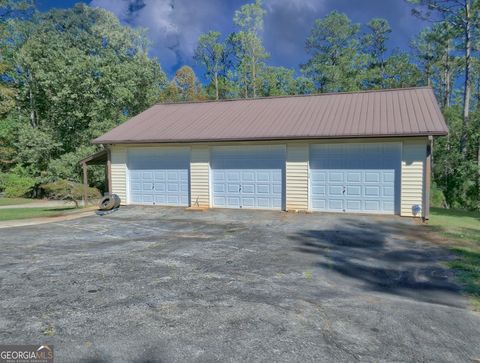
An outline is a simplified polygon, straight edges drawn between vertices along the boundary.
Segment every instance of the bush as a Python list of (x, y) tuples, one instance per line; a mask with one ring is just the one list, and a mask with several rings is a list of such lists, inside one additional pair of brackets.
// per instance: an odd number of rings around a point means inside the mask
[(442, 208), (446, 208), (447, 206), (446, 200), (443, 191), (437, 187), (436, 183), (432, 183), (431, 187), (430, 196), (430, 205), (433, 207)]
[(22, 176), (12, 173), (6, 173), (0, 176), (0, 189), (3, 190), (5, 197), (13, 198), (20, 197), (24, 197), (28, 195), (32, 190), (36, 183), (35, 179), (27, 176)]
[[(41, 186), (42, 188), (50, 199), (61, 200), (73, 201), (78, 209), (78, 201), (82, 199), (84, 190), (83, 184), (73, 182), (66, 180), (59, 180)], [(87, 194), (88, 200), (94, 199), (98, 199), (102, 196), (98, 189), (90, 187), (89, 186)]]

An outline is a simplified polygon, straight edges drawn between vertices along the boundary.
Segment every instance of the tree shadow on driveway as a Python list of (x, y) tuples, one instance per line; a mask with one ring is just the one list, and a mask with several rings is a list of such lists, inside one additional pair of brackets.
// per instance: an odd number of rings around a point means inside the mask
[(341, 280), (342, 287), (348, 287), (349, 283), (366, 291), (373, 291), (406, 297), (419, 301), (462, 307), (465, 307), (465, 300), (461, 296), (460, 288), (454, 281), (454, 273), (441, 262), (454, 258), (449, 251), (425, 242), (424, 235), (419, 226), (398, 221), (367, 222), (359, 220), (342, 218), (341, 223), (336, 228), (323, 230), (305, 230), (289, 237), (299, 244), (295, 247), (297, 251), (318, 256), (317, 267), (333, 273), (328, 274), (329, 278)]

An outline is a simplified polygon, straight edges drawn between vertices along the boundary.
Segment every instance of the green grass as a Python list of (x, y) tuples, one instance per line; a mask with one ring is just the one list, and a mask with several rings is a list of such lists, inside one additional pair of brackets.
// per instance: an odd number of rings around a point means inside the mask
[(448, 248), (458, 256), (455, 260), (448, 263), (448, 266), (456, 271), (456, 275), (464, 287), (466, 292), (472, 297), (472, 303), (475, 310), (480, 311), (480, 212), (475, 212), (459, 211), (436, 208), (432, 208), (429, 223), (429, 228), (443, 236), (448, 242)]
[(5, 198), (1, 197), (0, 200), (0, 206), (15, 205), (22, 204), (26, 204), (31, 203), (35, 200), (27, 198)]
[(59, 216), (75, 210), (75, 207), (65, 207), (61, 208), (12, 208), (0, 209), (0, 221), (6, 221), (20, 219), (25, 219), (43, 217), (50, 217)]

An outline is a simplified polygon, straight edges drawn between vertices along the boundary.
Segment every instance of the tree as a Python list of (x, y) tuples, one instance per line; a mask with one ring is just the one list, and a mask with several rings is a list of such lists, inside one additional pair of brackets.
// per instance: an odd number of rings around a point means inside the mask
[(478, 30), (480, 15), (480, 0), (407, 0), (416, 6), (412, 11), (413, 14), (424, 19), (436, 20), (436, 17), (440, 17), (444, 21), (448, 23), (454, 28), (461, 29), (462, 33), (462, 41), (464, 57), (464, 75), (463, 108), (463, 130), (461, 138), (460, 148), (464, 156), (467, 152), (467, 132), (469, 125), (470, 108), (472, 89), (472, 78), (471, 80), (473, 47), (475, 40), (476, 30)]
[(178, 90), (179, 99), (182, 101), (190, 101), (197, 100), (199, 91), (196, 77), (194, 72), (192, 68), (188, 66), (183, 66), (178, 69), (174, 76), (173, 83), (177, 88)]
[(394, 53), (386, 60), (384, 68), (384, 73), (383, 88), (395, 88), (414, 87), (419, 85), (418, 79), (421, 79), (421, 73), (417, 66), (413, 63), (411, 61), (409, 57), (406, 53)]
[(263, 9), (261, 0), (256, 0), (256, 3), (243, 5), (239, 10), (235, 11), (234, 18), (234, 23), (241, 30), (230, 38), (236, 51), (236, 55), (238, 60), (237, 69), (239, 73), (239, 77), (244, 84), (245, 98), (249, 96), (249, 88), (251, 91), (252, 97), (255, 98), (257, 94), (257, 77), (259, 70), (263, 65), (262, 61), (268, 57), (268, 53), (264, 49), (262, 42), (259, 36), (260, 31), (263, 30), (263, 18), (265, 14), (265, 10)]
[(259, 76), (260, 82), (260, 90), (259, 88), (260, 95), (265, 97), (270, 96), (291, 95), (296, 94), (296, 83), (294, 77), (294, 70), (283, 67), (274, 67), (270, 66), (265, 68)]
[(353, 24), (345, 14), (334, 11), (322, 19), (317, 19), (306, 41), (306, 48), (307, 52), (311, 57), (307, 63), (301, 66), (302, 72), (313, 79), (316, 84), (317, 88), (320, 92), (354, 91), (362, 88), (361, 83), (365, 74), (366, 62), (365, 56), (361, 53), (359, 48), (358, 33), (360, 28), (358, 24)]
[(376, 88), (384, 88), (385, 86), (384, 82), (385, 78), (385, 66), (386, 64), (385, 55), (387, 51), (387, 42), (392, 31), (390, 26), (387, 20), (378, 18), (370, 20), (367, 25), (368, 29), (368, 33), (364, 36), (363, 41), (364, 49), (370, 58), (369, 72), (370, 74), (368, 78), (370, 79), (371, 87)]
[[(15, 88), (16, 96), (15, 100), (16, 106), (0, 116), (0, 139), (9, 141), (0, 148), (0, 157), (9, 163), (4, 171), (17, 170), (20, 166), (31, 176), (36, 178), (37, 184), (51, 179), (52, 164), (58, 163), (64, 154), (75, 155), (82, 146), (91, 145), (91, 140), (124, 121), (128, 117), (143, 111), (157, 101), (166, 84), (166, 77), (157, 61), (148, 57), (147, 41), (144, 31), (122, 26), (117, 18), (107, 11), (79, 4), (70, 9), (41, 12), (32, 9), (28, 18), (11, 16), (5, 26), (2, 22), (1, 62), (7, 64), (2, 79)], [(70, 169), (68, 179), (77, 180), (78, 170)]]
[(213, 83), (215, 90), (215, 99), (219, 100), (219, 77), (226, 69), (229, 55), (225, 44), (219, 41), (220, 33), (211, 31), (206, 34), (200, 36), (199, 38), (197, 47), (194, 53), (194, 59), (206, 68), (206, 75), (210, 78), (210, 82)]
[(443, 22), (435, 24), (433, 27), (424, 29), (418, 36), (411, 41), (411, 46), (414, 51), (415, 56), (423, 68), (426, 78), (426, 82), (430, 87), (435, 85), (442, 107), (449, 107), (450, 103), (452, 84), (452, 80), (454, 76), (458, 71), (458, 57), (454, 56), (454, 39), (458, 34), (449, 23)]

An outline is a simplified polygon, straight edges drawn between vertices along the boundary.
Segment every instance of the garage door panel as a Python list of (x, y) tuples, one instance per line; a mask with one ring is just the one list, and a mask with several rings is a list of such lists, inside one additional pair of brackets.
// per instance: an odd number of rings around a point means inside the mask
[(356, 185), (352, 186), (347, 186), (346, 191), (347, 196), (357, 197), (362, 195), (362, 187), (359, 185)]
[(255, 173), (252, 171), (246, 171), (242, 173), (242, 176), (241, 181), (245, 183), (246, 182), (254, 182), (255, 180)]
[(380, 201), (376, 200), (370, 200), (372, 201), (367, 200), (366, 202), (365, 200), (365, 210), (368, 211), (377, 211), (381, 209), (380, 206)]
[(174, 206), (189, 206), (189, 173), (190, 153), (188, 148), (148, 149), (133, 149), (128, 151), (128, 163), (130, 184), (129, 191), (129, 199), (131, 203), (138, 204), (173, 205)]
[(319, 196), (325, 196), (326, 194), (326, 187), (324, 186), (314, 186), (310, 189), (312, 189), (312, 195)]
[(255, 184), (242, 184), (242, 187), (241, 192), (244, 194), (254, 194), (255, 192)]
[(231, 183), (227, 184), (227, 189), (226, 187), (227, 193), (239, 193), (240, 185), (241, 184), (236, 184)]
[(362, 173), (358, 172), (348, 172), (347, 175), (347, 182), (350, 183), (360, 183), (362, 180)]
[(214, 206), (215, 205), (221, 207), (226, 207), (226, 198), (222, 196), (215, 196), (213, 199)]
[(227, 198), (226, 199), (227, 203), (226, 201), (225, 207), (229, 207), (231, 206), (236, 207), (240, 207), (240, 198), (238, 197), (229, 197)]
[(331, 196), (341, 196), (343, 195), (343, 191), (344, 189), (343, 185), (330, 185), (328, 188), (328, 195)]
[[(277, 146), (260, 147), (254, 146), (246, 147), (222, 147), (214, 148), (211, 153), (212, 179), (213, 204), (218, 207), (241, 208), (281, 209), (283, 204), (283, 173), (285, 162), (285, 148)], [(216, 197), (225, 197), (225, 200), (220, 200)], [(224, 185), (223, 189), (218, 185)]]
[(342, 183), (344, 180), (344, 173), (342, 172), (332, 172), (328, 174), (328, 178), (329, 182), (338, 182)]
[(357, 211), (361, 211), (362, 207), (362, 201), (360, 200), (348, 200), (347, 199), (346, 204), (348, 210)]
[(161, 182), (156, 182), (154, 185), (154, 190), (158, 192), (164, 192), (166, 191), (165, 184)]
[(143, 172), (142, 175), (142, 180), (153, 180), (154, 178), (154, 176), (153, 172), (149, 171), (145, 172)]
[(326, 199), (321, 199), (317, 198), (313, 200), (312, 201), (312, 208), (316, 210), (327, 210)]
[(380, 187), (378, 186), (366, 186), (364, 189), (364, 193), (365, 197), (380, 197)]
[(310, 207), (315, 210), (352, 212), (385, 213), (393, 214), (399, 210), (401, 149), (399, 143), (373, 143), (371, 144), (346, 144), (316, 145), (311, 147), (310, 154)]
[(226, 180), (229, 182), (238, 182), (241, 180), (240, 173), (241, 172), (235, 171), (230, 171), (226, 173)]
[(344, 208), (344, 201), (340, 199), (329, 199), (328, 202), (328, 208), (331, 210), (343, 210)]
[(383, 182), (386, 183), (394, 183), (395, 181), (395, 173), (391, 172), (384, 172), (383, 175)]
[(392, 186), (390, 187), (383, 187), (383, 196), (388, 197), (394, 197), (395, 193), (394, 187)]
[(225, 191), (225, 184), (214, 183), (213, 186), (213, 191), (215, 194), (220, 193), (224, 193)]
[(380, 173), (378, 172), (366, 172), (365, 175), (365, 182), (368, 183), (379, 183), (381, 179), (380, 177)]
[(255, 200), (254, 198), (244, 197), (242, 199), (242, 207), (245, 208), (254, 208), (255, 206)]

